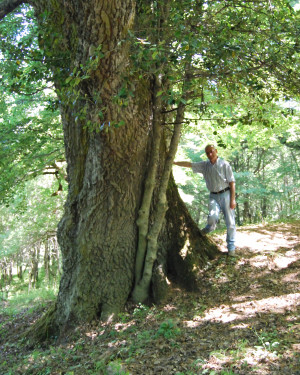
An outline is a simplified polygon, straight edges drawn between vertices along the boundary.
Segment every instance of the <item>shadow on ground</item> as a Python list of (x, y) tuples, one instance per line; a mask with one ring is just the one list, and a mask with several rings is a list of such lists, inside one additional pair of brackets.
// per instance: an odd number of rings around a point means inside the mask
[(299, 317), (300, 293), (299, 269), (300, 263), (299, 223), (262, 226), (253, 226), (240, 229), (237, 237), (238, 257), (234, 259), (226, 257), (224, 245), (224, 235), (214, 237), (224, 253), (217, 259), (213, 260), (198, 275), (199, 293), (187, 293), (174, 286), (167, 304), (163, 306), (150, 307), (141, 305), (133, 307), (126, 313), (120, 315), (117, 323), (104, 325), (97, 322), (93, 325), (81, 327), (70, 337), (66, 337), (66, 343), (43, 348), (39, 347), (29, 351), (18, 339), (20, 333), (35, 320), (42, 311), (31, 312), (27, 310), (13, 317), (1, 316), (0, 345), (3, 358), (0, 367), (0, 374), (66, 374), (70, 375), (97, 374), (167, 374), (186, 375), (199, 374), (242, 375), (247, 374), (300, 375), (299, 351), (300, 324)]

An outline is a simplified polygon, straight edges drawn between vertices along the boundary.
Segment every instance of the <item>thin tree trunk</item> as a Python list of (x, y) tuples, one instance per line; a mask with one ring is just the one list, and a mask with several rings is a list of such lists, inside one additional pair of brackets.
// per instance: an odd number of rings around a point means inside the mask
[(51, 266), (50, 266), (52, 274), (55, 278), (55, 281), (60, 278), (61, 274), (61, 263), (59, 247), (56, 237), (52, 237), (51, 242), (51, 257), (50, 255), (51, 261)]
[(135, 287), (141, 281), (147, 248), (149, 223), (151, 208), (151, 204), (153, 197), (153, 193), (156, 186), (156, 175), (158, 170), (160, 146), (161, 144), (162, 130), (160, 120), (160, 113), (162, 106), (158, 103), (160, 100), (157, 95), (161, 86), (158, 78), (154, 76), (153, 101), (153, 126), (152, 149), (146, 181), (144, 190), (142, 203), (139, 212), (139, 216), (137, 222), (139, 234), (135, 267)]
[(49, 239), (46, 239), (44, 242), (44, 263), (45, 275), (45, 279), (49, 285), (50, 279), (50, 272), (51, 274), (50, 267), (50, 262), (49, 245)]
[(38, 270), (39, 258), (40, 248), (40, 244), (34, 244), (30, 254), (30, 260), (31, 266), (29, 274), (29, 283), (28, 288), (29, 292), (32, 288), (36, 288), (36, 286), (38, 279)]
[[(158, 201), (154, 213), (154, 223), (148, 233), (148, 240), (144, 268), (142, 277), (134, 289), (133, 293), (133, 297), (136, 302), (144, 302), (149, 296), (149, 290), (152, 277), (152, 272), (154, 263), (157, 258), (158, 244), (158, 237), (161, 230), (166, 211), (168, 207), (166, 193), (168, 184), (170, 177), (173, 162), (177, 149), (180, 138), (181, 126), (183, 120), (185, 107), (181, 101), (180, 103), (177, 112), (174, 129), (167, 158), (165, 163), (164, 170), (160, 183)], [(186, 95), (184, 91), (184, 100)]]

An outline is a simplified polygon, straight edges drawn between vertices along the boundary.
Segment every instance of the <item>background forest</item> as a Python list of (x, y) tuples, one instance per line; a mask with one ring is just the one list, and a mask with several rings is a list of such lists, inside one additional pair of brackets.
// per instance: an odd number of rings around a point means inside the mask
[[(0, 183), (0, 250), (2, 299), (8, 297), (9, 284), (16, 273), (21, 281), (26, 274), (28, 289), (39, 286), (39, 280), (45, 278), (48, 284), (57, 286), (60, 272), (59, 251), (56, 239), (56, 228), (62, 214), (67, 188), (63, 140), (58, 100), (54, 93), (49, 66), (44, 62), (43, 52), (37, 46), (36, 26), (29, 7), (22, 7), (18, 13), (7, 16), (6, 21), (0, 25), (2, 52), (0, 56), (1, 73), (0, 126)], [(229, 160), (233, 167), (237, 183), (237, 205), (236, 212), (238, 225), (264, 222), (294, 220), (300, 217), (299, 191), (300, 187), (300, 109), (297, 97), (282, 93), (275, 95), (270, 77), (269, 90), (258, 81), (249, 81), (247, 87), (233, 88), (229, 85), (220, 87), (213, 81), (202, 90), (201, 98), (195, 98), (184, 124), (177, 160), (189, 159), (193, 161), (205, 159), (204, 148), (207, 143), (215, 143), (218, 147), (219, 156)], [(207, 191), (202, 177), (175, 166), (173, 172), (183, 199), (188, 206), (195, 221), (201, 226), (206, 220)], [(76, 86), (80, 80), (75, 73), (72, 85)]]

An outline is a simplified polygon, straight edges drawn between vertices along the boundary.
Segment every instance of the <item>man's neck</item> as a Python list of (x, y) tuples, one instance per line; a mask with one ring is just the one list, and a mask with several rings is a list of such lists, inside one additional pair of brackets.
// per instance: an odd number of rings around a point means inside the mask
[(214, 163), (215, 165), (218, 159), (218, 157), (214, 160), (210, 161), (212, 165), (213, 164), (214, 166)]

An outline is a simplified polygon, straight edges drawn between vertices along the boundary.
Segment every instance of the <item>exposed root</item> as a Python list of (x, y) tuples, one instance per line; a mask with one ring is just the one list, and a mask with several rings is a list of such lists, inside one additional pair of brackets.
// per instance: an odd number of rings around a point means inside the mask
[(33, 347), (37, 344), (45, 344), (51, 340), (55, 338), (58, 331), (58, 328), (55, 322), (56, 308), (56, 303), (53, 303), (40, 319), (39, 319), (22, 335), (24, 340), (25, 340), (28, 347)]

